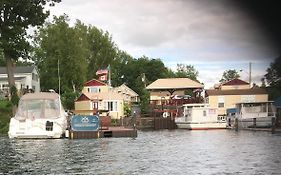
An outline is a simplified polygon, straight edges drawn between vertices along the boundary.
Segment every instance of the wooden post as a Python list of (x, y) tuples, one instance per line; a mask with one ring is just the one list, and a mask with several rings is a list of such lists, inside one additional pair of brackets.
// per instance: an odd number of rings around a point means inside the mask
[(238, 131), (238, 118), (235, 118), (234, 127), (235, 125), (235, 131)]
[(253, 128), (256, 128), (256, 118), (253, 118)]
[(272, 129), (271, 127), (272, 130), (271, 131), (273, 135), (275, 132), (275, 126), (276, 118), (274, 117), (272, 117)]

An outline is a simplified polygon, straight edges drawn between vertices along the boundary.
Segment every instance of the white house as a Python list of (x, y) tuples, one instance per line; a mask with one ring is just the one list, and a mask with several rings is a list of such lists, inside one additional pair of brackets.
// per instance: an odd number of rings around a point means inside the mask
[[(14, 69), (15, 84), (17, 89), (20, 90), (24, 90), (24, 89), (28, 90), (32, 90), (35, 92), (40, 92), (40, 80), (38, 72), (36, 67), (34, 66), (16, 66)], [(9, 88), (8, 83), (8, 77), (6, 67), (0, 67), (0, 90), (3, 92), (7, 92)]]

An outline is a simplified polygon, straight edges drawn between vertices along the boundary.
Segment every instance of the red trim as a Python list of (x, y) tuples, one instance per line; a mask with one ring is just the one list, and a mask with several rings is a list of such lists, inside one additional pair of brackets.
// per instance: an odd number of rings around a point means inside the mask
[(84, 86), (106, 86), (107, 84), (96, 79), (91, 79), (93, 80), (90, 80), (84, 83)]
[(87, 101), (91, 99), (89, 98), (84, 94), (81, 94), (79, 98), (78, 96), (78, 100), (77, 98), (76, 102), (81, 101)]

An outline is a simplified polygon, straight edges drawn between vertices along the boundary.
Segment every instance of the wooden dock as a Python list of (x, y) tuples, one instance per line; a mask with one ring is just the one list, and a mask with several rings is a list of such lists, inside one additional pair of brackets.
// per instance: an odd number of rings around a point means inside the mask
[(134, 138), (137, 137), (137, 130), (132, 128), (118, 127), (108, 127), (108, 128), (104, 130), (92, 131), (70, 131), (69, 138), (70, 139), (89, 139), (102, 138), (117, 137), (115, 138), (126, 137), (130, 137)]
[(138, 117), (136, 121), (136, 125), (138, 129), (150, 129), (154, 130), (169, 129), (169, 130), (173, 129), (177, 129), (177, 127), (175, 123), (175, 119), (171, 117), (163, 118), (165, 117)]

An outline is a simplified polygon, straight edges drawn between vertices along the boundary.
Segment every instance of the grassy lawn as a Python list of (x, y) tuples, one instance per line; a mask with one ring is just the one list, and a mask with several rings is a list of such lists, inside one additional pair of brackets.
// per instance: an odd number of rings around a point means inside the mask
[(9, 122), (10, 118), (12, 115), (12, 107), (11, 103), (5, 100), (0, 100), (0, 134), (7, 134), (9, 127)]

